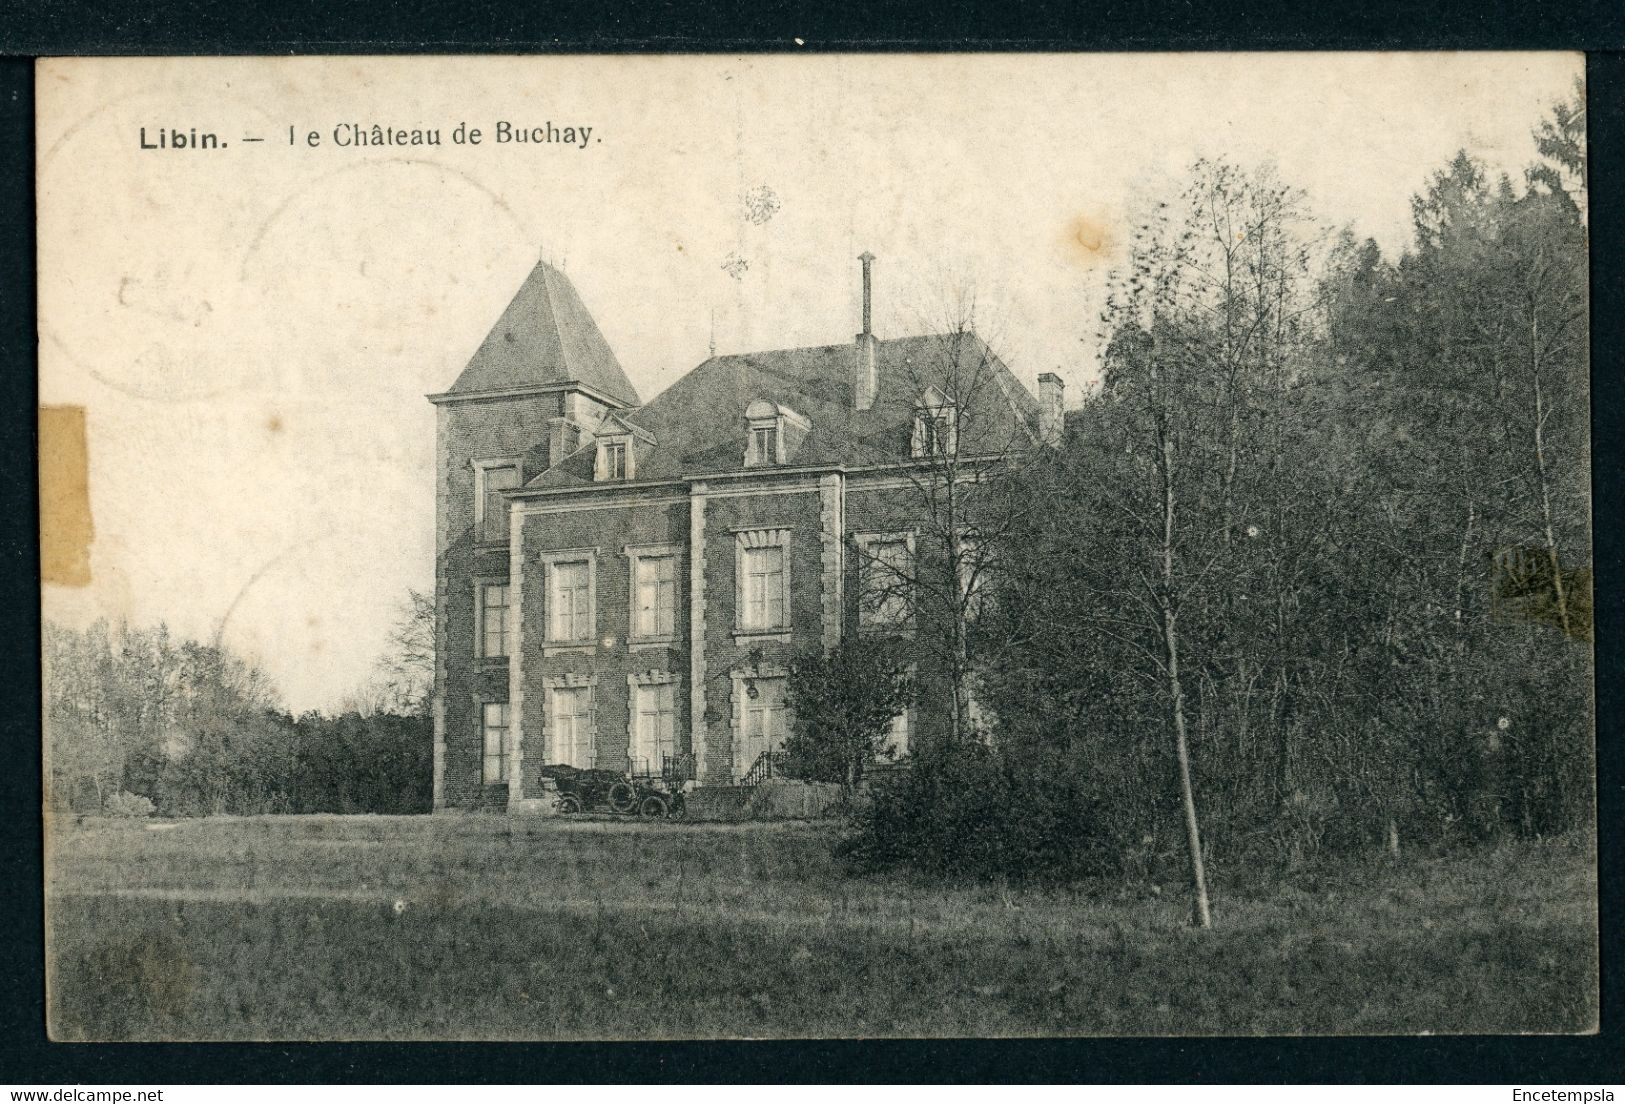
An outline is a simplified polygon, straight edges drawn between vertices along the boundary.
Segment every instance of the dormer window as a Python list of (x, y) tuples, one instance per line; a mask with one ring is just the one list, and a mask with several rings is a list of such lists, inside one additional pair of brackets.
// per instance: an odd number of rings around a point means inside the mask
[(745, 417), (747, 433), (744, 467), (753, 467), (777, 465), (786, 462), (810, 428), (810, 422), (789, 408), (768, 400), (756, 400), (748, 406)]
[(957, 451), (958, 406), (936, 387), (932, 385), (921, 397), (916, 407), (914, 426), (911, 443), (911, 455), (917, 458), (950, 456)]
[(613, 411), (604, 416), (593, 435), (596, 439), (596, 454), (593, 477), (596, 482), (615, 482), (629, 480), (635, 478), (637, 454), (634, 441), (639, 439), (649, 446), (654, 445), (654, 438), (648, 431), (624, 421)]
[(781, 463), (783, 458), (782, 445), (782, 433), (783, 417), (777, 404), (764, 400), (758, 400), (750, 404), (746, 414), (748, 434), (744, 466), (749, 467), (767, 466)]
[(598, 454), (595, 476), (596, 481), (623, 481), (631, 477), (631, 454), (629, 438), (617, 438), (599, 441)]
[(759, 466), (777, 463), (779, 454), (779, 427), (775, 424), (771, 426), (752, 428), (748, 455), (746, 459), (747, 466)]

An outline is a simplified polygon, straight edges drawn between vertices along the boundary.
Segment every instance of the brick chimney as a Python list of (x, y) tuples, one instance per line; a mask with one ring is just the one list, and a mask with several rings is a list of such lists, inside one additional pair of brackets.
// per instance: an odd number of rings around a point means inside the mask
[(871, 268), (875, 257), (866, 251), (858, 257), (862, 264), (862, 330), (855, 338), (854, 399), (855, 410), (869, 410), (874, 403), (877, 387), (877, 350), (878, 342), (872, 331), (871, 320)]
[(549, 456), (548, 463), (549, 467), (555, 466), (580, 447), (582, 436), (581, 427), (568, 417), (558, 416), (549, 419)]
[(1041, 440), (1047, 445), (1058, 446), (1062, 440), (1064, 425), (1064, 383), (1059, 375), (1046, 371), (1038, 376), (1039, 394), (1039, 432)]

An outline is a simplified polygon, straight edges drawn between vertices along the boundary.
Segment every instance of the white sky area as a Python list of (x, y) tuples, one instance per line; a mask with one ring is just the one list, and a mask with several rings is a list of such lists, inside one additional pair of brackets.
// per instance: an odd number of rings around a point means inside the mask
[[(1121, 259), (1135, 211), (1178, 190), (1182, 169), (1200, 155), (1274, 164), (1327, 224), (1350, 224), (1394, 256), (1409, 242), (1410, 199), (1459, 147), (1516, 176), (1535, 156), (1530, 130), (1583, 69), (1576, 54), (1205, 55), (1064, 56), (102, 60), (44, 62), (38, 76), (41, 402), (87, 407), (95, 536), (90, 587), (45, 587), (45, 616), (80, 625), (103, 615), (222, 643), (263, 663), (292, 709), (329, 708), (369, 677), (406, 589), (432, 587), (434, 413), (424, 394), (447, 390), (541, 254), (563, 266), (645, 400), (704, 359), (713, 333), (721, 353), (848, 341), (860, 326), (859, 252), (875, 253), (874, 330), (885, 338), (930, 330), (949, 288), (973, 284), (988, 334), (1023, 381), (1057, 369), (1074, 399), (1097, 377), (1095, 338), (1107, 269)], [(332, 133), (339, 124), (440, 128), (440, 147), (337, 148)], [(496, 121), (592, 128), (588, 146), (494, 144)], [(139, 128), (214, 131), (228, 148), (205, 152), (139, 149)], [(779, 205), (766, 221), (752, 221), (747, 196), (765, 187)], [(459, 120), (485, 132), (479, 147), (449, 144)]]

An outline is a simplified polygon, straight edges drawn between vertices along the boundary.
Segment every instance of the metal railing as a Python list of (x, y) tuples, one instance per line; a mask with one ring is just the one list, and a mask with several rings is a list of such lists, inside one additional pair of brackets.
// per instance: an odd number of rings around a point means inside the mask
[(676, 786), (696, 779), (695, 759), (692, 754), (663, 756), (662, 777), (669, 783)]
[(630, 762), (628, 774), (630, 778), (648, 780), (660, 780), (674, 787), (695, 779), (695, 757), (691, 754), (662, 755), (658, 769), (651, 758), (634, 759)]
[(738, 785), (745, 787), (756, 786), (776, 776), (783, 776), (784, 753), (769, 750), (762, 753), (748, 771), (740, 778)]

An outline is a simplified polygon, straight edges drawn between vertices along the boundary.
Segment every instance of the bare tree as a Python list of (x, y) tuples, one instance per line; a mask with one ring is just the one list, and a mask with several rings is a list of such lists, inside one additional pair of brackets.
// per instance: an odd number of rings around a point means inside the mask
[(424, 714), (428, 712), (434, 677), (434, 601), (432, 593), (411, 589), (401, 603), (389, 636), (389, 651), (377, 662), (378, 683), (360, 689), (346, 699), (346, 707), (353, 707), (359, 712), (396, 712), (404, 714)]
[[(1120, 453), (1110, 472), (1078, 470), (1073, 475), (1098, 483), (1063, 486), (1063, 496), (1106, 512), (1140, 551), (1133, 575), (1090, 579), (1097, 601), (1078, 612), (1143, 660), (1166, 710), (1190, 875), (1193, 922), (1204, 929), (1212, 923), (1193, 764), (1192, 693), (1198, 695), (1197, 725), (1228, 713), (1230, 731), (1222, 734), (1238, 760), (1250, 759), (1252, 716), (1260, 685), (1273, 686), (1272, 722), (1286, 686), (1284, 629), (1292, 586), (1281, 556), (1259, 555), (1243, 547), (1281, 516), (1286, 504), (1272, 501), (1283, 453), (1279, 406), (1292, 376), (1302, 321), (1315, 307), (1305, 293), (1308, 247), (1298, 230), (1297, 196), (1266, 172), (1246, 173), (1224, 163), (1198, 162), (1178, 211), (1161, 205), (1137, 232), (1128, 268), (1116, 275), (1104, 314), (1105, 372), (1100, 457)], [(1246, 576), (1264, 572), (1277, 607), (1244, 606)], [(1190, 679), (1187, 616), (1199, 618), (1197, 688)], [(1282, 717), (1278, 759), (1283, 777), (1289, 752)], [(1258, 622), (1258, 632), (1238, 633), (1224, 628), (1239, 622)], [(1260, 650), (1260, 635), (1269, 640), (1273, 620), (1274, 645)], [(1267, 660), (1283, 666), (1266, 678)]]
[(956, 744), (980, 728), (975, 691), (978, 669), (999, 661), (1003, 642), (977, 631), (987, 580), (997, 569), (998, 549), (1026, 506), (1016, 489), (1018, 477), (1034, 460), (1041, 446), (1029, 401), (988, 341), (976, 331), (976, 300), (973, 292), (952, 293), (942, 321), (924, 342), (925, 354), (907, 358), (902, 365), (909, 419), (908, 460), (897, 465), (895, 438), (872, 443), (873, 461), (893, 465), (907, 487), (901, 511), (913, 519), (915, 548), (900, 556), (895, 542), (857, 543), (850, 550), (857, 560), (859, 630), (908, 632), (915, 654), (946, 676), (948, 687), (948, 738)]

